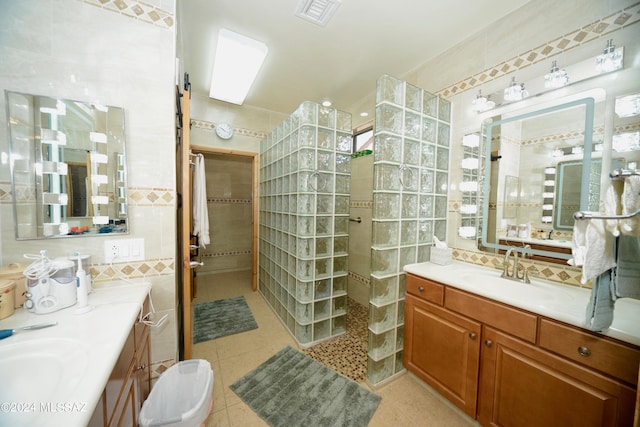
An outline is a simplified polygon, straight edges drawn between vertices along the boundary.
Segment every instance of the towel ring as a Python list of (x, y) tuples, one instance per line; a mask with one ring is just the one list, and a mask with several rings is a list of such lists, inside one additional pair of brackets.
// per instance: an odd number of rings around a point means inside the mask
[(399, 181), (402, 188), (405, 189), (411, 188), (412, 187), (405, 186), (403, 176), (404, 178), (404, 173), (409, 170), (409, 181), (412, 182), (414, 177), (414, 171), (410, 167), (405, 164), (401, 164), (399, 167), (400, 172)]
[[(316, 171), (312, 172), (309, 176), (308, 184), (314, 192), (323, 191), (326, 189), (327, 180), (321, 176), (320, 172), (316, 170)], [(313, 185), (312, 182), (311, 178), (315, 176), (316, 178), (316, 186)]]

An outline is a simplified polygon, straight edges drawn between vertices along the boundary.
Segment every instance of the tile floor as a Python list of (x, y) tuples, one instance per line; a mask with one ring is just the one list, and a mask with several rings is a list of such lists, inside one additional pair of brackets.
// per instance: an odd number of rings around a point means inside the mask
[[(205, 426), (214, 427), (240, 426), (244, 427), (267, 426), (265, 422), (260, 418), (229, 389), (230, 385), (287, 345), (300, 349), (259, 292), (251, 292), (249, 272), (212, 274), (198, 277), (197, 297), (193, 300), (195, 305), (200, 302), (244, 295), (259, 326), (258, 329), (193, 345), (193, 357), (209, 360), (214, 372), (213, 408)], [(444, 427), (477, 426), (475, 422), (433, 392), (420, 381), (410, 374), (405, 374), (372, 391), (383, 397), (369, 425), (371, 427), (406, 426)], [(365, 387), (369, 388), (366, 383), (360, 383)]]

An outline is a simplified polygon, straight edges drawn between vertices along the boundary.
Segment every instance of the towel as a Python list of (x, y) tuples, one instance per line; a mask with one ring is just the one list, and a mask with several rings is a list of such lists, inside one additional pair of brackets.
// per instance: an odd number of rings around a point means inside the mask
[(586, 325), (589, 330), (596, 331), (600, 331), (609, 327), (613, 320), (614, 302), (611, 297), (610, 287), (611, 279), (611, 271), (606, 271), (597, 277), (593, 284), (590, 299), (586, 311)]
[(604, 221), (597, 219), (579, 220), (574, 221), (572, 252), (573, 256), (572, 266), (582, 266), (582, 276), (581, 283), (585, 284), (615, 266), (614, 251), (614, 236), (605, 229)]
[[(605, 190), (604, 207), (604, 213), (609, 216), (622, 215), (622, 194), (624, 185), (623, 181), (612, 180)], [(607, 230), (612, 233), (613, 236), (618, 236), (620, 233), (620, 226), (621, 224), (619, 219), (610, 219), (605, 221)]]
[(611, 283), (611, 296), (614, 301), (618, 298), (629, 298), (640, 299), (640, 237), (622, 235), (617, 239), (616, 250), (617, 255), (616, 262), (617, 266), (613, 271)]
[(193, 235), (198, 237), (200, 245), (204, 248), (210, 243), (209, 228), (209, 219), (207, 203), (206, 180), (204, 161), (204, 155), (197, 155), (193, 171), (193, 193), (192, 197), (193, 227)]
[[(624, 179), (624, 185), (621, 196), (622, 214), (627, 215), (637, 212), (640, 208), (640, 176), (634, 175)], [(620, 220), (620, 230), (622, 234), (633, 236), (640, 236), (640, 215), (636, 215), (631, 218)]]

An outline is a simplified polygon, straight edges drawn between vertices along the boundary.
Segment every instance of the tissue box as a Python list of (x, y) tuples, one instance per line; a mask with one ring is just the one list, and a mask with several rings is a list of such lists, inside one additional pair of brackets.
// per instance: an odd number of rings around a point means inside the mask
[(451, 263), (452, 259), (452, 248), (440, 248), (433, 246), (435, 247), (431, 247), (430, 258), (430, 262), (441, 265), (446, 265)]

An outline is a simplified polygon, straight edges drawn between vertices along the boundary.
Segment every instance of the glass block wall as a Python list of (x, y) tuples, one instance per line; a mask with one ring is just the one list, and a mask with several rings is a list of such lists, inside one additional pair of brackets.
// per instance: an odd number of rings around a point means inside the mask
[(369, 312), (369, 332), (367, 378), (370, 383), (377, 384), (403, 370), (402, 359), (404, 324), (405, 276), (402, 269), (404, 265), (428, 260), (434, 234), (441, 240), (446, 240), (446, 227), (448, 195), (451, 106), (449, 102), (419, 88), (390, 76), (384, 75), (377, 82), (374, 136), (374, 180), (372, 237), (371, 284)]
[(291, 116), (282, 123), (261, 143), (260, 164), (260, 212), (259, 287), (268, 302), (299, 343), (304, 346), (344, 333), (346, 329), (350, 171), (350, 157), (352, 140), (351, 115), (310, 102), (304, 102)]

